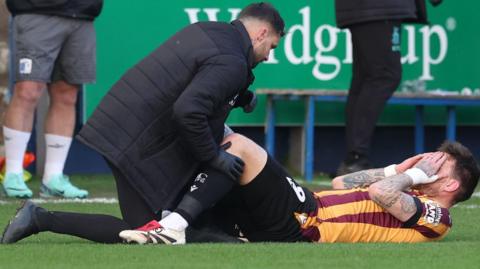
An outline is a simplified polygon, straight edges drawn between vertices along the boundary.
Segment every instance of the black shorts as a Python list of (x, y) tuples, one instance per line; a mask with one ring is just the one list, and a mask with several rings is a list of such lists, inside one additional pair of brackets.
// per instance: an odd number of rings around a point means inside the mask
[(307, 189), (300, 187), (274, 159), (268, 156), (267, 162), (264, 168), (261, 172), (253, 181), (246, 185), (235, 188), (223, 203), (224, 217), (229, 216), (246, 238), (253, 242), (266, 241), (292, 242), (303, 241), (309, 241), (302, 234), (300, 227), (300, 223), (304, 218), (302, 217), (314, 212), (317, 207), (312, 193)]

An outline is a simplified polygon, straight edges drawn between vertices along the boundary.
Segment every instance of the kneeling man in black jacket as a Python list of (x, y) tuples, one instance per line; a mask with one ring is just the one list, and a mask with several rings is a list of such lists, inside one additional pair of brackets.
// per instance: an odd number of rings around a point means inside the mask
[[(224, 124), (231, 110), (236, 107), (249, 107), (255, 100), (254, 94), (247, 90), (254, 79), (252, 69), (259, 63), (268, 59), (270, 51), (276, 47), (284, 33), (284, 22), (279, 13), (272, 5), (265, 3), (253, 3), (243, 9), (236, 20), (230, 23), (218, 22), (201, 22), (190, 25), (179, 31), (149, 55), (127, 71), (106, 95), (78, 135), (79, 140), (104, 156), (112, 170), (116, 180), (121, 210), (125, 221), (133, 227), (137, 227), (160, 215), (163, 210), (175, 208), (178, 203), (178, 194), (190, 183), (200, 165), (207, 165), (233, 182), (237, 180), (243, 171), (243, 160), (228, 153), (219, 146), (224, 134)], [(221, 187), (225, 184), (219, 183), (210, 190), (220, 195), (227, 191)], [(143, 209), (133, 213), (131, 207)]]

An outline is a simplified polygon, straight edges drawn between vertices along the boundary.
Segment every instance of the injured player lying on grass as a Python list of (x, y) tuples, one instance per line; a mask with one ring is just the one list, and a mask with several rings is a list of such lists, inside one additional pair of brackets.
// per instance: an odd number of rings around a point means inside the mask
[[(236, 133), (225, 140), (233, 142), (229, 152), (241, 158), (245, 163), (245, 170), (238, 186), (219, 204), (215, 214), (238, 228), (244, 238), (252, 242), (266, 241), (295, 242), (299, 241), (320, 242), (421, 242), (441, 239), (448, 233), (452, 224), (448, 209), (456, 203), (469, 199), (477, 184), (480, 173), (477, 163), (468, 149), (456, 142), (445, 142), (436, 152), (423, 154), (412, 157), (397, 165), (392, 165), (385, 168), (362, 171), (335, 178), (332, 183), (334, 190), (316, 192), (312, 192), (298, 185), (263, 149), (247, 138)], [(122, 231), (119, 235), (128, 242), (145, 243), (169, 243), (164, 237), (175, 236), (179, 233), (171, 233), (155, 221), (145, 229)]]
[[(241, 158), (245, 163), (244, 172), (236, 187), (218, 203), (205, 213), (203, 219), (207, 219), (208, 231), (216, 231), (233, 237), (241, 237), (252, 242), (423, 242), (442, 239), (448, 232), (452, 224), (448, 209), (455, 204), (470, 198), (477, 184), (480, 173), (478, 165), (471, 153), (467, 148), (456, 142), (446, 142), (435, 152), (413, 156), (396, 165), (362, 171), (335, 178), (332, 182), (333, 190), (313, 192), (298, 185), (288, 173), (259, 146), (249, 139), (239, 134), (234, 134), (225, 138), (224, 143), (231, 142), (231, 147), (226, 151)], [(135, 230), (124, 230), (118, 235), (127, 242), (134, 243), (180, 244), (193, 242), (220, 241), (195, 229), (194, 223), (189, 228), (177, 230), (160, 225), (157, 219)], [(17, 241), (34, 233), (33, 232), (7, 227), (4, 236), (10, 234), (22, 234), (12, 241)], [(208, 175), (200, 172), (193, 184), (199, 184), (208, 179)], [(188, 191), (195, 191), (194, 187)], [(9, 225), (18, 227), (22, 225)]]

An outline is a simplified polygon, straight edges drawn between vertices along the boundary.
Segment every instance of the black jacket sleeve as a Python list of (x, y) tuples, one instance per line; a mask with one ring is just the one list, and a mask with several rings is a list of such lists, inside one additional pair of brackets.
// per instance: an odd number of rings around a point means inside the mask
[(181, 136), (197, 160), (202, 161), (207, 161), (213, 159), (218, 153), (219, 146), (216, 143), (208, 122), (222, 106), (228, 105), (228, 101), (234, 97), (245, 85), (248, 72), (246, 61), (240, 57), (229, 55), (221, 55), (210, 58), (200, 67), (198, 72), (190, 83), (174, 104), (173, 111), (173, 116)]

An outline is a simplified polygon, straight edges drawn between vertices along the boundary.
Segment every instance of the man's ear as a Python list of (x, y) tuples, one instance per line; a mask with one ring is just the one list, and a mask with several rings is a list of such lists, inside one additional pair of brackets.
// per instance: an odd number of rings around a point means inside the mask
[(460, 182), (456, 179), (451, 178), (445, 183), (444, 188), (444, 190), (449, 192), (453, 192), (457, 190), (460, 186)]
[(267, 37), (269, 32), (267, 27), (260, 27), (257, 37), (257, 42), (262, 42)]

